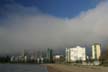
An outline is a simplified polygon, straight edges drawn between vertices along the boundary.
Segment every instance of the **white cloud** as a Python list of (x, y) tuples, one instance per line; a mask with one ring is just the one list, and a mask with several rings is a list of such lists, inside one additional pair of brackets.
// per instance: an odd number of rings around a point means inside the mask
[[(44, 14), (36, 8), (30, 7), (29, 8), (17, 5), (16, 4), (13, 8), (10, 4), (9, 9), (12, 9), (12, 12), (14, 11), (14, 13), (13, 13), (6, 14), (8, 15), (8, 19), (6, 19), (3, 25), (6, 25), (2, 27), (1, 26), (0, 35), (0, 46), (1, 52), (4, 52), (19, 51), (24, 48), (61, 48), (70, 47), (74, 45), (81, 44), (81, 45), (90, 44), (96, 42), (102, 42), (107, 40), (108, 35), (107, 30), (108, 32), (108, 19), (108, 7), (107, 3), (103, 2), (98, 5), (97, 6), (96, 8), (88, 10), (89, 11), (83, 12), (80, 14), (81, 15), (71, 19), (63, 19), (52, 16), (50, 16), (46, 14)], [(8, 13), (8, 11), (6, 12)]]

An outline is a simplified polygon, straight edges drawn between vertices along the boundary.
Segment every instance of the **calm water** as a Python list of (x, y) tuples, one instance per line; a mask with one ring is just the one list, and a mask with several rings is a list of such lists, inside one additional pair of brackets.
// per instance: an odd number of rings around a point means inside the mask
[(29, 64), (0, 64), (0, 72), (48, 72), (46, 67), (40, 66), (41, 65)]

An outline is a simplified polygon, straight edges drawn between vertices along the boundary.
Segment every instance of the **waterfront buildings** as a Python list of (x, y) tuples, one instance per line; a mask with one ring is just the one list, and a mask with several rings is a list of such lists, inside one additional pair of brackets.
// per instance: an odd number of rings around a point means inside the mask
[(81, 61), (85, 61), (86, 59), (86, 49), (83, 47), (78, 46), (74, 48), (66, 48), (66, 62), (72, 62)]
[(52, 49), (48, 48), (47, 51), (47, 59), (48, 63), (52, 63), (53, 60)]
[(54, 58), (53, 59), (54, 63), (62, 63), (66, 60), (65, 59), (63, 55), (56, 55), (52, 57)]
[(98, 43), (96, 43), (92, 45), (92, 59), (95, 60), (99, 60), (101, 55), (101, 45)]
[(64, 63), (65, 60), (67, 63), (73, 62), (80, 63), (84, 64), (82, 63), (87, 63), (87, 65), (98, 65), (102, 62), (99, 61), (101, 54), (101, 45), (99, 43), (95, 43), (94, 45), (93, 43), (91, 50), (92, 48), (92, 52), (91, 53), (89, 52), (90, 55), (88, 57), (86, 54), (86, 48), (84, 47), (78, 46), (71, 48), (66, 48), (65, 53), (65, 57), (63, 53), (63, 55), (53, 54), (53, 50), (49, 48), (48, 48), (46, 52), (42, 51), (43, 52), (37, 52), (37, 54), (35, 55), (33, 55), (24, 51), (22, 55), (23, 56), (12, 56), (10, 60), (12, 61), (10, 62), (21, 62), (28, 63), (26, 62), (35, 63), (41, 64), (46, 63)]

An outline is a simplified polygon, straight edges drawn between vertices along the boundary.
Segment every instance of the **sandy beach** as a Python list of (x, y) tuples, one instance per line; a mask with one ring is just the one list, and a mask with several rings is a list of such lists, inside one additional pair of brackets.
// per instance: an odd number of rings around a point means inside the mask
[(48, 64), (47, 66), (48, 72), (108, 72), (108, 67), (96, 66), (75, 66), (71, 65), (57, 64)]

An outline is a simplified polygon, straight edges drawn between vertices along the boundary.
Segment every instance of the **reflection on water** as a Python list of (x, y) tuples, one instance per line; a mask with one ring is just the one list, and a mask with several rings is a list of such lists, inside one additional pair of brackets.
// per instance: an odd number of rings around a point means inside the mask
[(31, 64), (0, 64), (0, 72), (47, 72), (47, 68), (39, 65)]

